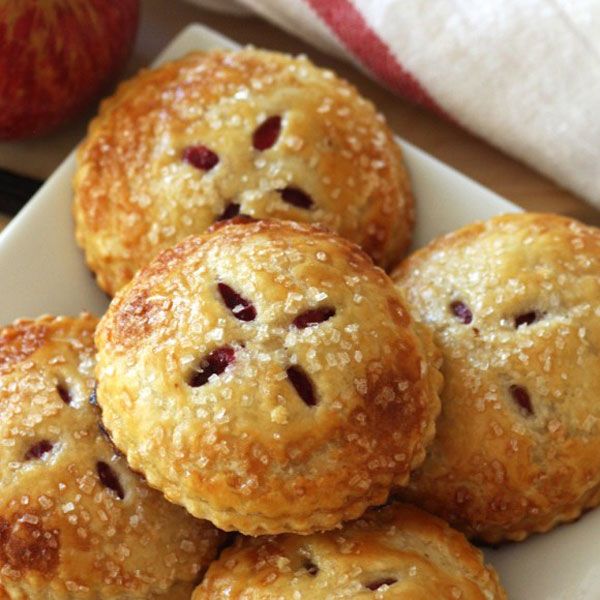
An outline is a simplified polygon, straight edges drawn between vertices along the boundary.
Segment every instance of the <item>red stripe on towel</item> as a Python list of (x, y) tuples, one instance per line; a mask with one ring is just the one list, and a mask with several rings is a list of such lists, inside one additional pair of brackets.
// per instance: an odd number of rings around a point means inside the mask
[(366, 68), (372, 72), (390, 89), (413, 102), (420, 104), (440, 114), (446, 116), (444, 112), (429, 95), (412, 74), (407, 71), (396, 59), (389, 48), (369, 26), (364, 19), (362, 15), (350, 0), (304, 0), (338, 38), (359, 60)]

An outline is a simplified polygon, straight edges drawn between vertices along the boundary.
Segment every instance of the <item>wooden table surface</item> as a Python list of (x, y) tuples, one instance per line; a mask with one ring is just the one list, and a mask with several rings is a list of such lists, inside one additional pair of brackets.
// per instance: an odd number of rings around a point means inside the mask
[[(355, 84), (363, 94), (373, 100), (386, 117), (391, 128), (400, 136), (527, 210), (556, 212), (574, 217), (591, 224), (600, 225), (600, 212), (541, 175), (460, 128), (420, 108), (410, 105), (372, 81), (351, 65), (324, 55), (307, 44), (257, 18), (238, 18), (210, 13), (184, 4), (184, 18), (189, 18), (189, 22), (198, 21), (218, 30), (241, 43), (247, 43), (294, 53), (304, 52), (319, 64), (330, 67)], [(0, 230), (9, 219), (0, 215)]]

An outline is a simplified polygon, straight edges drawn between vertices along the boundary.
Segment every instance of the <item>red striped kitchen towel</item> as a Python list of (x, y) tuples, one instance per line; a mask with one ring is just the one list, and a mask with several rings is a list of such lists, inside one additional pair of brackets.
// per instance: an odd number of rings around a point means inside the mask
[(398, 94), (451, 117), (456, 122), (554, 179), (559, 183), (600, 206), (600, 2), (593, 0), (190, 0), (205, 7), (252, 11), (327, 51), (351, 60)]

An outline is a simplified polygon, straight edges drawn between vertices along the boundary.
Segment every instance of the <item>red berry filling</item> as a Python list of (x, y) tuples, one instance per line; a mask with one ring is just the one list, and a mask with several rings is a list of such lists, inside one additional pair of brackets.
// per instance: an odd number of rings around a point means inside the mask
[(102, 461), (98, 461), (96, 465), (96, 469), (100, 480), (103, 485), (114, 492), (119, 499), (123, 499), (125, 495), (117, 475), (111, 467), (106, 463)]
[(305, 561), (303, 565), (304, 569), (308, 572), (308, 574), (312, 576), (316, 576), (319, 571), (319, 567), (311, 560), (309, 559)]
[(214, 375), (218, 376), (222, 374), (225, 370), (235, 359), (235, 350), (229, 346), (226, 346), (216, 349), (206, 356), (202, 362), (199, 369), (192, 374), (188, 382), (189, 387), (199, 387), (205, 385), (208, 381), (210, 377)]
[(535, 311), (531, 311), (517, 316), (515, 319), (515, 327), (517, 329), (523, 325), (527, 325), (528, 326), (532, 324), (539, 319), (539, 314)]
[(321, 308), (312, 309), (300, 314), (294, 319), (293, 324), (296, 328), (302, 329), (325, 322), (336, 314), (335, 309), (326, 307)]
[(311, 197), (303, 191), (294, 187), (287, 187), (276, 191), (278, 191), (283, 201), (299, 208), (309, 209), (313, 206), (313, 201)]
[(281, 116), (273, 116), (268, 118), (254, 131), (253, 138), (253, 144), (254, 148), (260, 151), (263, 151), (272, 147), (276, 142), (280, 134), (281, 126)]
[(256, 309), (252, 304), (229, 286), (223, 283), (218, 283), (218, 289), (225, 304), (237, 319), (244, 321), (253, 321), (256, 317)]
[(206, 171), (210, 170), (218, 164), (219, 158), (217, 154), (205, 146), (203, 145), (187, 146), (183, 151), (183, 160), (196, 168)]
[(53, 449), (53, 444), (47, 440), (41, 440), (41, 441), (29, 448), (29, 449), (25, 455), (25, 460), (39, 459)]
[(303, 370), (296, 366), (289, 366), (286, 372), (289, 380), (304, 403), (308, 406), (313, 406), (317, 403), (312, 384), (309, 378)]
[(56, 386), (56, 390), (62, 400), (65, 404), (70, 405), (72, 401), (72, 399), (69, 391), (63, 384), (59, 384)]
[(223, 221), (231, 219), (239, 215), (240, 211), (240, 205), (236, 203), (229, 203), (225, 208), (223, 212), (217, 219), (217, 221)]
[(466, 304), (461, 301), (457, 300), (450, 303), (450, 309), (455, 316), (464, 324), (469, 324), (472, 322), (473, 316), (471, 311)]
[(512, 384), (509, 389), (511, 394), (514, 401), (530, 415), (534, 413), (531, 401), (528, 391), (524, 387), (519, 385)]
[(364, 586), (370, 590), (374, 591), (384, 586), (390, 586), (397, 582), (397, 579), (393, 578), (384, 578), (377, 580), (367, 584)]

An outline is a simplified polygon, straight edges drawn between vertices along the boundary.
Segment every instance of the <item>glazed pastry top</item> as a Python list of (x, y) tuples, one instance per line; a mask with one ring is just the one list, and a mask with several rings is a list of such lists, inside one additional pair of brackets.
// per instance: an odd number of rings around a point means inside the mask
[(85, 314), (77, 318), (45, 317), (32, 321), (22, 320), (0, 331), (0, 597), (56, 600), (71, 597), (93, 600), (164, 598), (188, 598), (198, 574), (215, 555), (220, 535), (209, 523), (194, 520), (179, 507), (171, 505), (132, 471), (110, 442), (100, 423), (98, 409), (89, 403), (94, 387), (94, 354), (93, 335), (97, 319)]
[(484, 565), (481, 552), (469, 544), (464, 537), (439, 519), (408, 505), (395, 504), (379, 510), (371, 510), (362, 519), (345, 525), (342, 529), (309, 536), (287, 535), (254, 539), (239, 539), (235, 546), (224, 551), (219, 559), (211, 565), (203, 582), (193, 595), (193, 600), (219, 600), (226, 597), (232, 600), (292, 600), (308, 598), (315, 600), (372, 599), (423, 600), (506, 600), (506, 596), (493, 569)]
[(600, 230), (561, 216), (525, 213), (503, 216), (469, 226), (436, 240), (404, 262), (395, 276), (418, 319), (431, 328), (444, 356), (445, 385), (437, 436), (427, 461), (414, 477), (408, 497), (445, 518), (469, 534), (494, 542), (504, 538), (521, 539), (533, 531), (545, 531), (561, 521), (570, 520), (600, 501), (600, 451), (598, 391), (600, 387)]
[(261, 218), (277, 218), (320, 223), (357, 243), (381, 265), (389, 268), (397, 263), (409, 242), (414, 218), (412, 197), (399, 148), (386, 124), (370, 102), (361, 97), (355, 88), (329, 71), (315, 67), (308, 59), (248, 48), (237, 52), (223, 50), (193, 54), (158, 68), (144, 71), (120, 87), (116, 95), (104, 102), (98, 117), (91, 122), (88, 136), (79, 149), (74, 208), (78, 240), (100, 285), (112, 295), (132, 278), (133, 274), (161, 250), (191, 234), (203, 233), (213, 222), (240, 214)]
[(264, 221), (252, 223), (229, 222), (203, 236), (190, 238), (162, 254), (115, 298), (96, 335), (99, 350), (98, 395), (107, 427), (132, 464), (173, 501), (184, 504), (194, 515), (207, 517), (220, 527), (252, 533), (323, 530), (362, 513), (368, 505), (384, 501), (392, 483), (404, 485), (412, 468), (421, 461), (433, 433), (441, 378), (436, 367), (436, 352), (429, 337), (415, 327), (390, 279), (355, 245), (320, 229), (288, 222)]

